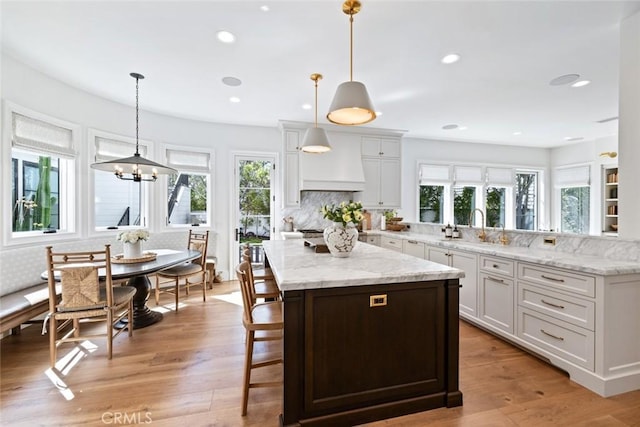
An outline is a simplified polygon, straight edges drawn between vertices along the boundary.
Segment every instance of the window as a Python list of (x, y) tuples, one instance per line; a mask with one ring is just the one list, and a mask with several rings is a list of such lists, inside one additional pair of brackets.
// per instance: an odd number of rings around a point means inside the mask
[(534, 230), (538, 229), (538, 217), (537, 213), (538, 207), (537, 201), (538, 187), (538, 172), (526, 171), (518, 171), (516, 175), (515, 200), (515, 228), (519, 230)]
[[(75, 154), (73, 126), (50, 118), (39, 119), (31, 116), (41, 116), (34, 113), (25, 114), (11, 110), (12, 132), (11, 166), (12, 174), (12, 202), (11, 229), (14, 237), (25, 236), (40, 232), (74, 231), (74, 201), (73, 186), (69, 184), (73, 175)], [(68, 185), (60, 185), (63, 181)]]
[(498, 226), (500, 225), (505, 226), (506, 216), (506, 195), (507, 189), (503, 187), (487, 187), (485, 192), (486, 208), (486, 226)]
[(442, 185), (420, 185), (419, 192), (419, 222), (441, 223), (443, 222), (444, 214), (444, 193), (445, 187)]
[(569, 233), (588, 234), (590, 231), (590, 165), (582, 165), (555, 169), (555, 185), (558, 196), (560, 209), (559, 216), (560, 231)]
[(583, 187), (570, 187), (561, 189), (561, 232), (584, 234), (588, 234), (590, 226), (590, 187), (587, 186)]
[[(101, 230), (108, 228), (116, 228), (140, 226), (147, 227), (147, 196), (150, 183), (146, 182), (138, 182), (117, 179), (113, 173), (94, 169), (94, 225), (96, 229)], [(107, 161), (131, 156), (135, 151), (135, 140), (124, 137), (114, 136), (91, 130), (89, 139), (94, 142), (95, 152), (95, 162)], [(141, 156), (146, 157), (149, 142), (138, 145)]]
[(458, 225), (476, 225), (474, 224), (469, 224), (472, 211), (476, 208), (476, 197), (477, 187), (473, 186), (454, 186), (453, 189), (454, 213), (454, 223)]
[(178, 170), (178, 174), (169, 175), (167, 191), (167, 223), (172, 226), (187, 225), (205, 225), (211, 223), (210, 214), (210, 187), (210, 173), (211, 153), (206, 152), (166, 149), (166, 155), (169, 166)]

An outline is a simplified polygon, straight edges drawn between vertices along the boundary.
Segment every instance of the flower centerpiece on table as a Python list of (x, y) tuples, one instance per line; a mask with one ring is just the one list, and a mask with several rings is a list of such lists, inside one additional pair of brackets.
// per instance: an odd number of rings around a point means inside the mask
[(350, 223), (354, 225), (361, 222), (364, 217), (362, 210), (362, 202), (342, 202), (338, 205), (326, 205), (322, 206), (321, 210), (323, 217), (335, 223), (340, 223), (345, 227)]
[(143, 255), (141, 242), (146, 241), (149, 237), (149, 231), (141, 229), (137, 229), (135, 230), (129, 230), (120, 232), (117, 237), (117, 240), (123, 242), (123, 255), (125, 259), (132, 259), (141, 258)]
[(135, 230), (122, 231), (118, 235), (116, 240), (121, 241), (124, 243), (135, 243), (139, 241), (144, 241), (148, 240), (149, 236), (149, 231), (141, 229), (137, 229)]
[(324, 218), (330, 219), (334, 224), (326, 228), (323, 234), (324, 240), (332, 256), (337, 257), (348, 257), (355, 246), (358, 239), (358, 232), (354, 225), (361, 222), (364, 217), (362, 210), (362, 204), (359, 202), (342, 202), (338, 206), (332, 205), (324, 205), (321, 210)]

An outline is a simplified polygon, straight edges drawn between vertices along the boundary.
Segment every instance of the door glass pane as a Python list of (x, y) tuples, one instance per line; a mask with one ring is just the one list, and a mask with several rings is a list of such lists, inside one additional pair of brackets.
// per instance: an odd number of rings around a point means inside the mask
[(470, 216), (476, 205), (476, 186), (453, 186), (454, 200), (454, 222), (458, 225), (469, 225)]
[(442, 223), (444, 203), (444, 186), (432, 185), (421, 185), (419, 191), (420, 191), (419, 196), (420, 197), (419, 204), (419, 214), (420, 222), (438, 223)]
[(12, 158), (13, 170), (12, 183), (13, 187), (12, 196), (13, 215), (12, 228), (13, 232), (40, 230), (60, 230), (59, 206), (60, 202), (59, 183), (59, 170), (61, 162), (59, 158), (50, 156), (42, 156), (17, 150), (12, 150)]
[(537, 180), (538, 174), (535, 172), (518, 172), (516, 175), (516, 192), (515, 196), (516, 220), (516, 229), (525, 230), (537, 230)]
[(174, 225), (185, 224), (204, 224), (208, 223), (207, 207), (207, 175), (188, 173), (180, 173), (174, 174), (168, 176), (168, 209), (169, 223)]
[(590, 198), (590, 187), (572, 187), (561, 189), (561, 231), (565, 232), (583, 234), (588, 234), (589, 230), (590, 214), (589, 210)]
[(274, 164), (269, 160), (240, 160), (238, 166), (239, 175), (238, 202), (239, 221), (238, 228), (239, 232), (240, 252), (243, 244), (250, 243), (252, 262), (262, 262), (264, 259), (261, 242), (270, 239), (271, 225), (271, 175)]

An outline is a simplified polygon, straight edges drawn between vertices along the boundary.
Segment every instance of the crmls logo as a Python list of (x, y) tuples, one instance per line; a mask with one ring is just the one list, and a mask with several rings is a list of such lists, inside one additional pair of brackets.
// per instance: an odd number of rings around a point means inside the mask
[(150, 424), (152, 421), (151, 412), (134, 412), (130, 413), (124, 412), (106, 412), (102, 414), (101, 420), (105, 424), (123, 425), (140, 424)]

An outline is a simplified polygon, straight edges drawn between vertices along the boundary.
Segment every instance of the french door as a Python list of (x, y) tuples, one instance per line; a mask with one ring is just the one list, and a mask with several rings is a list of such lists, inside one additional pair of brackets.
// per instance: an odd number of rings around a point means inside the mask
[(252, 263), (261, 263), (264, 259), (264, 255), (261, 242), (272, 238), (274, 231), (274, 221), (275, 155), (269, 154), (235, 154), (234, 159), (234, 197), (231, 217), (232, 233), (231, 239), (232, 244), (230, 259), (234, 268), (241, 260), (241, 247), (248, 243), (251, 249)]

